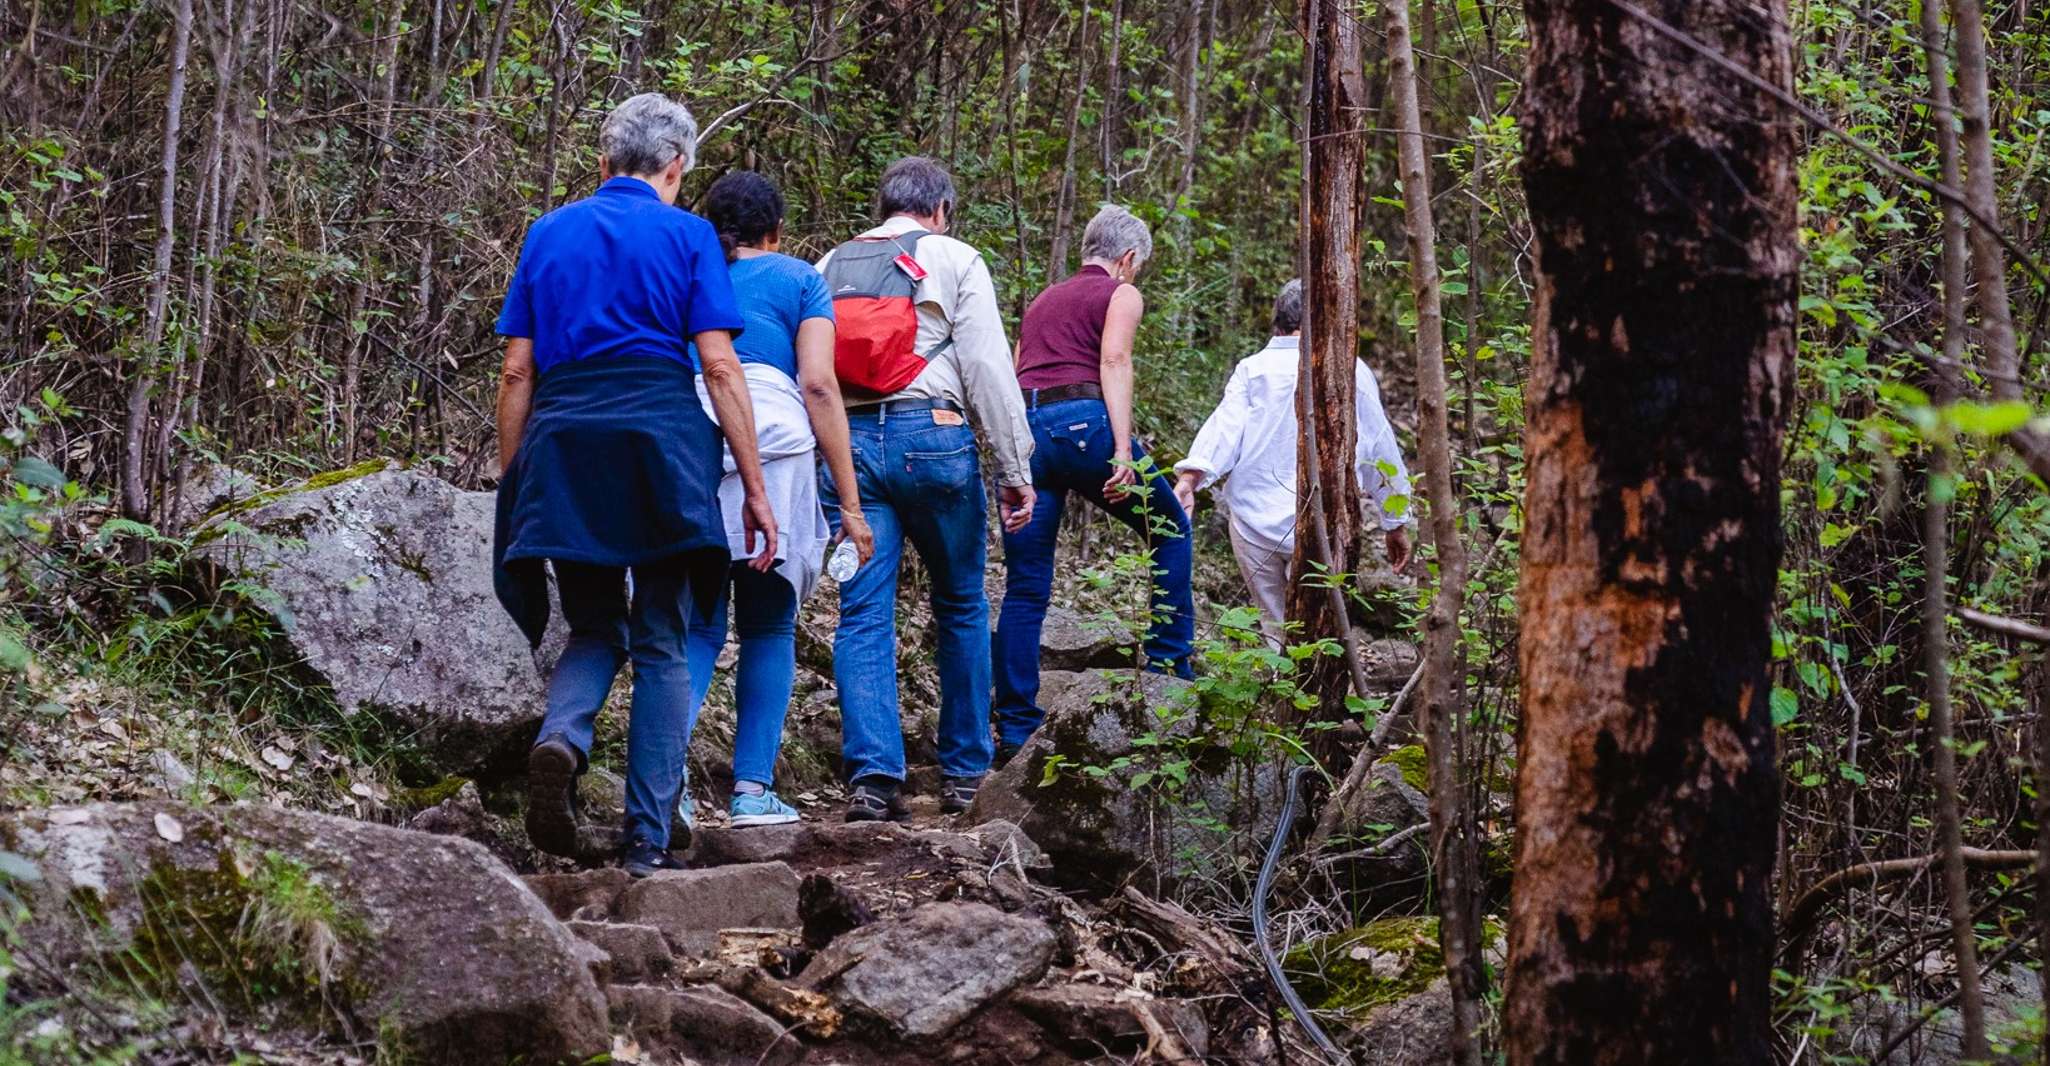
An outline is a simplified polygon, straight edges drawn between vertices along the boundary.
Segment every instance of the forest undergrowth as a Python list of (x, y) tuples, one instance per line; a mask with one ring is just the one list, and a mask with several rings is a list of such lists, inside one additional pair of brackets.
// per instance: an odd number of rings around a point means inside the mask
[[(1272, 294), (1296, 269), (1302, 38), (1289, 6), (1099, 0), (972, 4), (415, 0), (99, 0), (62, 9), (34, 0), (0, 9), (0, 472), (0, 806), (47, 806), (166, 792), (205, 802), (256, 800), (393, 820), (427, 787), (402, 739), (350, 719), (284, 655), (259, 589), (199, 591), (189, 574), (198, 487), (226, 466), (272, 486), (386, 455), (424, 465), (465, 489), (493, 485), (494, 316), (526, 223), (595, 183), (594, 132), (608, 105), (646, 87), (678, 93), (706, 131), (683, 201), (738, 166), (771, 174), (790, 200), (789, 250), (814, 256), (863, 226), (879, 168), (902, 152), (927, 151), (952, 167), (963, 194), (957, 234), (984, 251), (1011, 326), (1034, 292), (1070, 268), (1079, 222), (1099, 199), (1129, 204), (1159, 235), (1138, 347), (1137, 429), (1163, 463), (1186, 447), (1236, 361), (1260, 347)], [(2050, 492), (2002, 440), (2045, 421), (2041, 399), (2050, 233), (2050, 8), (2022, 0), (1985, 5), (1991, 192), (2010, 247), (2015, 380), (1989, 377), (1984, 319), (1945, 306), (1987, 283), (1946, 269), (1944, 202), (1918, 180), (1945, 173), (1921, 5), (1793, 4), (1800, 235), (1799, 344), (1780, 483), (1783, 520), (1769, 702), (1780, 754), (1774, 1036), (1783, 1061), (1878, 1062), (1871, 1018), (1932, 1018), (1962, 996), (1941, 854), (1943, 796), (1955, 794), (1961, 844), (1985, 856), (2040, 848), (2050, 665), (2001, 618), (2050, 625)], [(1491, 854), (1509, 854), (1518, 726), (1517, 575), (1524, 534), (1525, 389), (1531, 375), (1534, 234), (1521, 182), (1525, 13), (1491, 0), (1422, 0), (1412, 5), (1441, 277), (1458, 528), (1471, 562), (1460, 626), (1465, 733), (1456, 768)], [(1374, 13), (1368, 39), (1360, 350), (1411, 455), (1418, 431), (1414, 331), (1387, 55)], [(1216, 621), (1244, 602), (1214, 509), (1199, 515), (1199, 590), (1220, 679), (1245, 683), (1275, 758), (1296, 759), (1319, 740), (1292, 712), (1298, 664), (1335, 650), (1328, 642), (1255, 663)], [(1979, 969), (2040, 972), (2041, 886), (2025, 863), (1973, 859), (1966, 906)], [(1144, 609), (1131, 538), (1093, 518), (1060, 595), (1079, 611), (1137, 618)], [(1276, 938), (1298, 946), (1388, 916), (1380, 900), (1325, 879), (1308, 857), (1284, 881)], [(1426, 545), (1419, 579), (1354, 608), (1417, 640), (1439, 554)], [(2044, 1054), (2040, 999), (1991, 1036), (1998, 1054)], [(1203, 892), (1210, 911), (1247, 930), (1249, 880), (1239, 868)], [(1933, 658), (1928, 561), (1932, 504), (1945, 542)], [(1508, 909), (1508, 869), (1479, 886), (1491, 930)], [(1948, 671), (1947, 748), (1928, 694), (1932, 660)], [(1935, 49), (1957, 69), (1959, 25), (1941, 17)], [(1390, 707), (1364, 700), (1349, 709), (1368, 730)], [(1489, 957), (1489, 1010), (1500, 1007), (1499, 961)]]

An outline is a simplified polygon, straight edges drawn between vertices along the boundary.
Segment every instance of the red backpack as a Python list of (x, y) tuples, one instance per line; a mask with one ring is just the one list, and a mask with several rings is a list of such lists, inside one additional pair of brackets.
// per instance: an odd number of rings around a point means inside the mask
[(918, 323), (914, 300), (916, 282), (926, 275), (912, 254), (925, 231), (915, 230), (893, 237), (859, 238), (840, 245), (828, 261), (823, 275), (832, 295), (836, 330), (836, 371), (843, 388), (853, 393), (886, 397), (910, 384), (941, 351), (951, 344), (951, 337), (921, 357), (915, 349)]

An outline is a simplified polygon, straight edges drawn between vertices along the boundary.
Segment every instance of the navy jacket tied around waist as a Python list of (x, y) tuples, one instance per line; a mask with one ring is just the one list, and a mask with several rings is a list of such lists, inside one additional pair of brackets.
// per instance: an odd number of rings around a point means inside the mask
[(539, 645), (549, 619), (548, 582), (543, 560), (552, 559), (627, 568), (679, 556), (691, 570), (691, 586), (701, 599), (712, 594), (730, 559), (717, 493), (722, 474), (722, 436), (698, 403), (692, 368), (680, 362), (647, 356), (570, 361), (553, 367), (539, 378), (523, 439), (510, 468), (502, 473), (496, 504), (494, 582), (498, 598), (533, 644)]

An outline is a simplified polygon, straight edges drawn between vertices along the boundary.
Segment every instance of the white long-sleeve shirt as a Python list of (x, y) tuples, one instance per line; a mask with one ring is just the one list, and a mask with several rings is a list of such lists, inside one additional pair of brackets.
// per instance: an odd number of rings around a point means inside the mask
[[(912, 255), (927, 275), (915, 284), (914, 297), (918, 326), (915, 347), (920, 353), (930, 353), (951, 336), (953, 343), (930, 362), (917, 378), (887, 400), (917, 399), (950, 401), (961, 407), (986, 436), (997, 460), (999, 483), (1006, 486), (1031, 485), (1030, 460), (1034, 444), (989, 270), (980, 253), (962, 241), (930, 233), (918, 240)], [(922, 228), (916, 221), (899, 214), (860, 236), (867, 238), (899, 235)], [(876, 401), (869, 397), (847, 397), (849, 407)], [(830, 252), (816, 263), (822, 273), (832, 257)]]
[[(1222, 494), (1235, 529), (1247, 540), (1278, 550), (1293, 550), (1296, 530), (1298, 419), (1296, 405), (1299, 353), (1297, 336), (1272, 337), (1265, 348), (1237, 364), (1227, 384), (1223, 399), (1203, 425), (1185, 459), (1175, 465), (1177, 472), (1197, 471), (1202, 475), (1199, 490), (1224, 479)], [(1360, 488), (1382, 529), (1391, 531), (1408, 523), (1409, 480), (1396, 437), (1383, 408), (1377, 382), (1370, 368), (1357, 361), (1355, 406), (1357, 425), (1355, 472)], [(1388, 504), (1397, 495), (1406, 499), (1392, 514)]]

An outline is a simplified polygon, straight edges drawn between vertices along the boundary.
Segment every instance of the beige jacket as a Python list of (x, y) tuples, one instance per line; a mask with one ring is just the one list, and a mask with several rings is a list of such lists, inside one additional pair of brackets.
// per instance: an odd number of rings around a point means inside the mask
[[(930, 352), (951, 336), (953, 342), (907, 386), (886, 400), (947, 400), (959, 405), (983, 432), (995, 454), (999, 483), (1006, 486), (1030, 485), (1033, 441), (989, 269), (976, 249), (951, 237), (929, 234), (918, 241), (913, 254), (928, 276), (917, 284), (914, 295), (919, 325), (916, 343), (919, 352)], [(921, 228), (913, 219), (899, 215), (864, 233), (860, 237), (895, 236)], [(877, 402), (871, 398), (846, 397), (850, 410)], [(830, 252), (816, 264), (823, 273), (832, 256)]]

